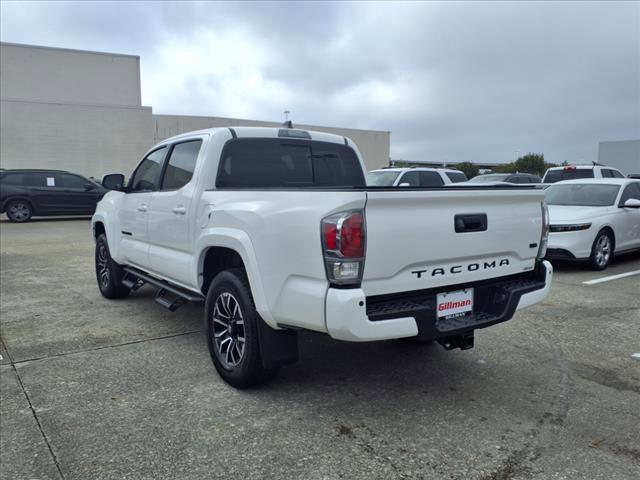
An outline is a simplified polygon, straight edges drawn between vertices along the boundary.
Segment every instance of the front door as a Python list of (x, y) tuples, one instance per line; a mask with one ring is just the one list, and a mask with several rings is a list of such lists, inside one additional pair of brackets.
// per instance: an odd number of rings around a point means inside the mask
[(146, 270), (149, 266), (148, 250), (149, 250), (147, 225), (148, 217), (148, 211), (153, 191), (157, 189), (163, 163), (167, 148), (162, 147), (148, 154), (136, 169), (129, 183), (128, 188), (118, 212), (120, 229), (120, 239), (119, 252), (125, 262)]
[(149, 255), (150, 269), (175, 282), (187, 286), (195, 286), (192, 271), (193, 247), (191, 243), (194, 212), (196, 205), (193, 201), (195, 186), (192, 177), (203, 141), (201, 138), (174, 144), (169, 154), (160, 188), (152, 194), (148, 215)]
[(621, 195), (620, 199), (615, 217), (616, 245), (616, 251), (631, 249), (640, 247), (640, 209), (636, 208), (626, 208), (622, 207), (627, 200), (632, 199), (640, 200), (640, 182), (633, 182), (625, 187)]
[(90, 215), (94, 213), (98, 199), (102, 196), (102, 190), (87, 179), (78, 175), (66, 173), (60, 173), (58, 176), (61, 182), (61, 189), (63, 190), (70, 214)]

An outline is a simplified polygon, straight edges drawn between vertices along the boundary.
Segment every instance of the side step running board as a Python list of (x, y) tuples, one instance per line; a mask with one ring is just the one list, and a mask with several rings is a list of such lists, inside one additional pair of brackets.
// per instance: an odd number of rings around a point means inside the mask
[(181, 306), (188, 302), (202, 302), (206, 299), (201, 295), (178, 286), (172, 285), (165, 281), (154, 278), (145, 273), (131, 267), (124, 267), (126, 274), (121, 283), (132, 290), (136, 290), (146, 283), (154, 286), (158, 288), (155, 298), (156, 302), (169, 310), (174, 311)]

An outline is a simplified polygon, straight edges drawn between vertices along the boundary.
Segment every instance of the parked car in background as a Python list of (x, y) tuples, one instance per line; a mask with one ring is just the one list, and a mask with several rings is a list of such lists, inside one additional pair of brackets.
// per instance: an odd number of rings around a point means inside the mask
[(629, 179), (613, 179), (590, 179), (563, 181), (550, 186), (545, 192), (550, 218), (550, 233), (546, 258), (553, 259), (588, 261), (592, 269), (601, 270), (606, 268), (615, 254), (640, 248), (640, 181)]
[(441, 168), (413, 167), (411, 168), (385, 168), (368, 172), (367, 177), (367, 186), (374, 186), (429, 187), (442, 186), (448, 184), (468, 181), (466, 175), (461, 171), (453, 169)]
[(26, 222), (33, 216), (71, 215), (93, 215), (97, 203), (108, 190), (96, 182), (77, 174), (59, 170), (15, 169), (15, 170), (0, 170), (0, 213), (5, 213), (10, 221), (17, 222)]
[(479, 175), (469, 180), (468, 183), (481, 184), (494, 184), (500, 182), (504, 183), (525, 184), (530, 184), (541, 183), (541, 178), (537, 175), (525, 173), (495, 173), (493, 174), (487, 174)]
[(563, 166), (549, 168), (545, 173), (541, 182), (551, 184), (559, 181), (568, 180), (588, 178), (626, 178), (617, 168), (598, 165), (569, 165)]

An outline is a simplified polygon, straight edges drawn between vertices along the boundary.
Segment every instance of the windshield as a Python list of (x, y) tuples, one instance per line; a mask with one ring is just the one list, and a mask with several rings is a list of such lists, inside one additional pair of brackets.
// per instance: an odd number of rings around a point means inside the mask
[(510, 174), (487, 174), (483, 175), (479, 175), (468, 181), (474, 183), (500, 182), (505, 181)]
[(594, 178), (593, 168), (565, 168), (563, 169), (548, 170), (544, 176), (543, 183), (554, 183), (562, 180), (566, 180), (586, 178)]
[(400, 172), (396, 171), (374, 171), (367, 173), (367, 185), (372, 186), (392, 186), (397, 178)]
[(620, 186), (616, 185), (596, 184), (556, 184), (545, 190), (545, 200), (548, 205), (579, 206), (608, 206), (613, 205), (618, 194)]

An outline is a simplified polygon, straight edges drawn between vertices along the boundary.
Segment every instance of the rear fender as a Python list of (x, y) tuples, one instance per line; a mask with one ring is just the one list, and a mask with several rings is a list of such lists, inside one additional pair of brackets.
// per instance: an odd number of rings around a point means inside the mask
[(251, 241), (247, 233), (241, 230), (232, 228), (211, 228), (203, 230), (197, 242), (196, 251), (200, 252), (197, 258), (197, 263), (192, 270), (197, 276), (194, 282), (201, 289), (204, 280), (203, 267), (207, 249), (211, 247), (223, 247), (231, 249), (238, 253), (242, 260), (244, 265), (256, 309), (258, 313), (267, 324), (274, 329), (278, 328), (267, 303), (254, 249)]

